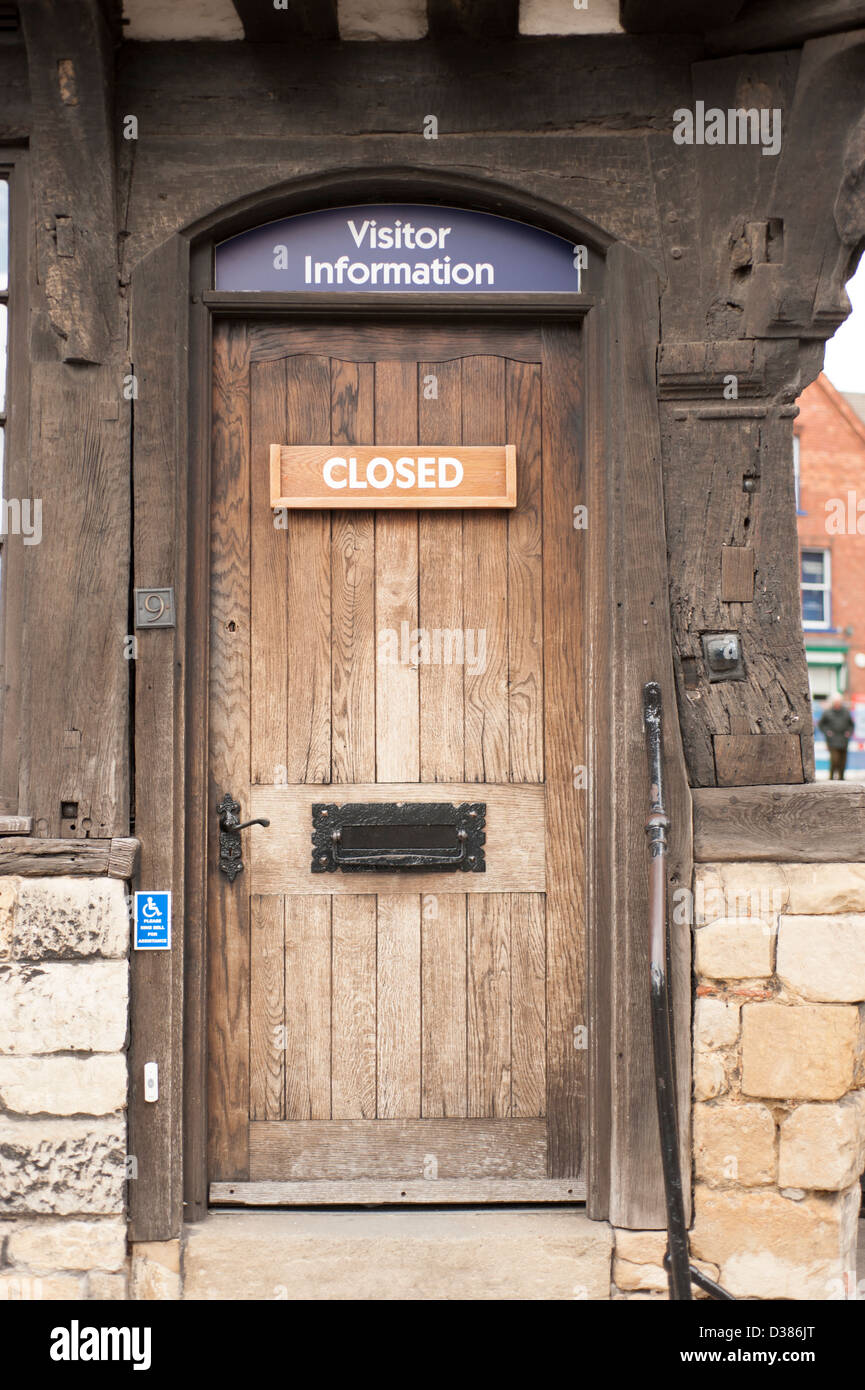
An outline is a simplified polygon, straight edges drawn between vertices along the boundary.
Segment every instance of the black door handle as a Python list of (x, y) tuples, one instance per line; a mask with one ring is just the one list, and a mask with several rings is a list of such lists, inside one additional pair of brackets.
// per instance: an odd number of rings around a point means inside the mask
[(232, 882), (243, 867), (240, 831), (254, 825), (269, 826), (269, 819), (258, 818), (243, 822), (239, 822), (240, 805), (227, 791), (217, 805), (220, 830), (219, 868)]

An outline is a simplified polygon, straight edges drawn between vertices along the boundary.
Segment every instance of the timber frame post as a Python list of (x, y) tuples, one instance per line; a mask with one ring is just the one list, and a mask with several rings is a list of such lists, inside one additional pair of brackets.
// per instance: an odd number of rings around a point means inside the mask
[(104, 838), (129, 833), (128, 707), (131, 663), (123, 657), (128, 627), (128, 567), (130, 511), (129, 448), (130, 408), (122, 390), (129, 367), (125, 352), (125, 315), (118, 284), (114, 121), (113, 48), (98, 0), (67, 4), (52, 0), (32, 0), (20, 9), (28, 55), (32, 106), (29, 157), (31, 221), (35, 229), (35, 255), (29, 279), (30, 448), (15, 464), (18, 496), (45, 499), (44, 527), (51, 544), (24, 549), (15, 566), (16, 607), (26, 615), (21, 646), (19, 797), (40, 836), (83, 835)]

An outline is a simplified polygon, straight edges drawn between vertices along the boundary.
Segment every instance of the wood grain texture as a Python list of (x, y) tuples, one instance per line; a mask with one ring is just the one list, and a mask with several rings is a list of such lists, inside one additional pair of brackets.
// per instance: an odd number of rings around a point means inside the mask
[[(175, 275), (178, 345), (192, 365), (185, 417), (184, 456), (188, 458), (187, 535), (184, 570), (187, 643), (181, 697), (184, 714), (184, 749), (178, 756), (177, 774), (182, 780), (186, 805), (182, 841), (184, 959), (182, 965), (182, 1098), (175, 1093), (174, 1108), (183, 1111), (177, 1122), (182, 1150), (182, 1217), (190, 1223), (206, 1217), (209, 1175), (206, 1112), (208, 1000), (207, 957), (209, 849), (212, 826), (209, 799), (209, 661), (211, 532), (210, 521), (211, 447), (213, 398), (211, 385), (212, 323), (204, 304), (187, 305), (189, 290), (209, 283), (211, 268), (209, 248), (199, 245), (191, 255), (179, 236), (171, 241), (177, 260), (184, 256), (185, 275)], [(149, 1104), (143, 1102), (139, 1112), (146, 1127)], [(134, 996), (150, 1014), (150, 998)], [(152, 294), (152, 284), (145, 272), (145, 283)], [(203, 359), (207, 370), (198, 369)]]
[(695, 789), (693, 796), (694, 836), (694, 859), (699, 862), (729, 861), (862, 862), (865, 858), (865, 787), (851, 783), (744, 787), (739, 789), (711, 788)]
[[(680, 698), (679, 713), (691, 785), (712, 786), (719, 781), (713, 736), (736, 733), (733, 719), (745, 717), (752, 734), (801, 736), (804, 762), (797, 780), (813, 777), (810, 698), (802, 647), (795, 503), (791, 453), (792, 421), (773, 414), (764, 419), (737, 418), (699, 419), (695, 413), (677, 420), (675, 402), (660, 405), (665, 450), (664, 477), (667, 543), (671, 558), (669, 584), (676, 679), (684, 684), (683, 662), (695, 662), (700, 698)], [(741, 633), (747, 679), (733, 682), (708, 682), (703, 661), (701, 634), (728, 630), (733, 625)], [(753, 549), (754, 591), (746, 607), (731, 612), (719, 581), (719, 541), (731, 549)], [(781, 781), (768, 766), (759, 782)], [(746, 492), (741, 484), (747, 473), (755, 487)], [(735, 476), (730, 475), (732, 458), (739, 460)], [(790, 602), (778, 603), (781, 593), (790, 595)]]
[(332, 1115), (334, 1119), (373, 1118), (376, 1113), (376, 902), (374, 897), (365, 895), (341, 895), (332, 898)]
[[(430, 441), (427, 447), (384, 440), (376, 444), (358, 444), (340, 452), (329, 445), (313, 444), (291, 447), (276, 443), (271, 446), (269, 471), (271, 507), (315, 510), (344, 508), (409, 511), (418, 509), (507, 508), (515, 506), (515, 451), (512, 445), (466, 447), (448, 438)], [(340, 461), (328, 483), (324, 467), (336, 457)], [(455, 461), (461, 465), (462, 473), (457, 472)]]
[[(62, 834), (62, 802), (75, 802), (90, 835), (100, 839), (129, 832), (129, 664), (123, 657), (131, 548), (130, 410), (119, 385), (128, 367), (125, 309), (118, 286), (114, 136), (114, 65), (112, 44), (101, 6), (94, 0), (70, 7), (57, 0), (33, 0), (19, 15), (28, 57), (29, 103), (27, 126), (29, 196), (12, 236), (18, 276), (22, 267), (18, 241), (26, 253), (13, 346), (24, 359), (11, 365), (18, 399), (12, 403), (13, 477), (4, 477), (5, 496), (45, 500), (45, 540), (20, 554), (15, 536), (4, 543), (4, 571), (12, 554), (12, 611), (21, 614), (20, 630), (8, 635), (19, 652), (12, 704), (18, 711), (17, 727), (5, 729), (4, 746), (14, 750), (17, 805), (2, 807), (32, 814), (38, 835)], [(174, 556), (173, 455), (162, 475), (167, 508), (134, 518), (150, 564)], [(160, 471), (152, 452), (154, 428), (172, 419), (174, 397), (143, 408), (141, 484)], [(62, 508), (62, 525), (48, 520), (54, 497)], [(163, 695), (161, 652), (154, 673)], [(170, 338), (165, 340), (163, 361), (174, 353)], [(172, 671), (173, 644), (169, 641), (168, 672)], [(26, 326), (22, 343), (17, 323)]]
[(586, 1183), (581, 1180), (516, 1179), (473, 1179), (403, 1181), (373, 1180), (211, 1183), (209, 1191), (211, 1204), (216, 1207), (259, 1206), (263, 1207), (336, 1205), (340, 1206), (423, 1205), (469, 1205), (489, 1203), (554, 1204), (573, 1205), (586, 1200)]
[[(391, 1177), (413, 1183), (424, 1176), (396, 1124), (494, 1125), (488, 1152), (445, 1180), (474, 1173), (562, 1178), (572, 1194), (581, 1172), (579, 1088), (561, 1076), (574, 1074), (573, 1017), (580, 1011), (582, 810), (578, 796), (570, 807), (554, 777), (552, 803), (563, 843), (548, 848), (552, 770), (572, 786), (574, 733), (581, 728), (580, 566), (573, 563), (572, 491), (560, 483), (578, 468), (579, 380), (569, 331), (544, 346), (544, 366), (484, 353), (456, 361), (400, 356), (371, 363), (291, 351), (295, 336), (283, 329), (250, 369), (249, 449), (252, 577), (264, 596), (252, 599), (252, 642), (247, 681), (265, 697), (249, 724), (264, 754), (250, 759), (250, 784), (237, 777), (245, 817), (269, 819), (268, 829), (245, 837), (241, 898), (252, 892), (249, 1139), (257, 1150), (252, 1166), (225, 1179), (345, 1183)], [(514, 516), (334, 511), (326, 533), (304, 530), (312, 515), (289, 517), (289, 536), (259, 515), (268, 431), (279, 427), (279, 392), (285, 393), (285, 435), (353, 444), (359, 434), (434, 442), (443, 428), (454, 440), (502, 442), (513, 428), (527, 464)], [(324, 798), (340, 801), (485, 800), (487, 872), (483, 875), (311, 874), (311, 807)], [(289, 601), (284, 627), (271, 611), (302, 561), (313, 577), (301, 623)], [(423, 660), (423, 633), (457, 635), (465, 644), (455, 660)], [(507, 1150), (512, 1119), (536, 1127), (535, 1148)], [(269, 969), (281, 905), (285, 963), (283, 976)], [(559, 956), (548, 953), (545, 890), (560, 912), (553, 929)], [(397, 635), (397, 661), (381, 661), (380, 637), (386, 627)], [(549, 456), (557, 486), (544, 504), (541, 453)], [(543, 607), (549, 593), (561, 607), (560, 623), (544, 630)], [(292, 667), (309, 670), (304, 700), (291, 694)], [(557, 852), (561, 881), (551, 885), (546, 873), (546, 855)], [(545, 714), (550, 689), (564, 704), (557, 723)], [(438, 1158), (434, 1134), (421, 1142), (420, 1159)], [(345, 1136), (358, 1124), (370, 1132), (356, 1150)], [(270, 713), (265, 686), (283, 686)], [(274, 741), (282, 726), (287, 740), (284, 762)], [(547, 1061), (550, 1049), (556, 1082), (551, 1091)], [(550, 1093), (559, 1103), (547, 1120)], [(438, 392), (423, 394), (432, 375)]]
[(403, 872), (311, 873), (312, 805), (316, 803), (440, 801), (457, 804), (483, 796), (486, 806), (486, 873), (411, 873), (412, 892), (440, 894), (473, 894), (497, 891), (545, 891), (544, 792), (539, 786), (491, 785), (441, 783), (432, 788), (422, 783), (376, 783), (327, 788), (305, 785), (250, 788), (250, 816), (270, 819), (268, 831), (253, 831), (245, 840), (244, 855), (250, 890), (260, 893), (365, 894), (405, 892), (407, 879)]
[[(419, 516), (419, 624), (425, 631), (451, 634), (451, 641), (460, 640), (465, 655), (465, 636), (463, 618), (463, 514), (437, 514), (424, 511)], [(464, 662), (453, 660), (426, 661), (420, 665), (420, 775), (422, 782), (461, 781), (465, 778)], [(462, 374), (459, 360), (419, 363), (418, 435), (421, 444), (440, 438), (461, 439), (462, 420)]]
[(273, 1180), (274, 1176), (305, 1181), (329, 1178), (336, 1181), (381, 1178), (415, 1180), (437, 1174), (427, 1180), (478, 1178), (543, 1178), (547, 1138), (542, 1120), (481, 1120), (449, 1119), (423, 1120), (382, 1119), (295, 1123), (258, 1123), (250, 1126), (251, 1181)]
[(506, 433), (515, 446), (518, 461), (516, 510), (507, 518), (508, 570), (508, 678), (509, 776), (515, 782), (542, 781), (544, 773), (543, 730), (543, 594), (541, 370), (537, 365), (508, 361), (506, 371)]
[(768, 784), (802, 783), (803, 777), (801, 740), (798, 734), (772, 734), (738, 733), (728, 735), (716, 734), (713, 739), (717, 780), (720, 787)]
[(278, 769), (286, 768), (288, 731), (287, 676), (289, 661), (289, 544), (286, 529), (277, 529), (269, 504), (268, 462), (270, 441), (287, 433), (287, 381), (285, 361), (250, 364), (250, 509), (251, 701), (249, 710), (251, 766), (250, 781), (268, 784), (280, 779)]
[(752, 602), (754, 595), (755, 552), (751, 546), (724, 546), (721, 550), (721, 598), (723, 602)]
[(32, 833), (33, 825), (33, 817), (12, 815), (0, 815), (0, 836), (12, 836), (17, 835), (28, 836)]
[(135, 838), (117, 838), (110, 840), (46, 839), (5, 831), (0, 828), (0, 875), (12, 874), (29, 877), (66, 875), (73, 876), (105, 876), (129, 880), (135, 873), (141, 843)]
[(285, 901), (280, 897), (252, 897), (250, 911), (251, 926), (250, 941), (250, 1118), (259, 1121), (283, 1119), (285, 1113), (285, 1069), (286, 1053), (284, 1032), (285, 1024)]
[[(485, 660), (464, 670), (465, 712), (465, 780), (500, 782), (509, 779), (508, 723), (508, 573), (507, 518), (502, 514), (465, 512), (463, 519), (463, 619), (466, 632), (474, 632), (476, 643), (483, 639)], [(462, 360), (462, 442), (505, 442), (505, 358), (482, 356)]]
[(466, 1011), (467, 989), (466, 960), (466, 897), (461, 894), (440, 894), (432, 892), (421, 895), (422, 967), (422, 1113), (424, 1117), (461, 1117), (467, 1114), (467, 1056)]
[(582, 676), (585, 658), (583, 625), (579, 620), (586, 533), (573, 529), (574, 505), (583, 499), (585, 489), (581, 377), (575, 368), (576, 340), (567, 329), (549, 328), (544, 330), (543, 439), (546, 484), (543, 490), (544, 569), (543, 576), (544, 634), (544, 744), (548, 873), (546, 908), (547, 956), (546, 1007), (547, 1055), (548, 1176), (578, 1176), (584, 1164), (582, 1122), (586, 1095), (585, 1052), (574, 1047), (574, 1029), (585, 1022), (585, 866), (586, 792), (575, 786), (575, 767), (586, 762), (586, 719)]
[[(211, 499), (211, 653), (209, 789), (208, 800), (211, 817), (221, 796), (228, 790), (236, 794), (249, 784), (250, 633), (249, 518), (250, 461), (249, 457), (250, 417), (248, 343), (244, 324), (227, 323), (215, 334), (213, 348), (213, 477)], [(209, 1008), (207, 1096), (210, 1174), (213, 1179), (244, 1178), (247, 1172), (249, 1096), (249, 974), (250, 924), (248, 891), (239, 891), (218, 871), (215, 854), (210, 861), (208, 905), (208, 986)]]
[(292, 894), (285, 899), (285, 956), (284, 960), (285, 1030), (285, 1116), (288, 1120), (329, 1119), (331, 1111), (332, 997), (331, 903), (327, 898)]
[(467, 898), (467, 1110), (470, 1117), (505, 1117), (511, 1114), (510, 897), (501, 893)]
[[(331, 522), (332, 640), (331, 702), (332, 708), (332, 779), (336, 782), (361, 782), (375, 779), (375, 537), (373, 512), (334, 512)], [(351, 443), (374, 436), (374, 373), (372, 364), (331, 360), (331, 428), (333, 443)]]
[(377, 1048), (377, 1117), (385, 1119), (420, 1117), (421, 1049), (421, 955), (420, 900), (417, 894), (404, 891), (398, 894), (382, 894), (377, 897), (377, 1005), (376, 1026)]
[[(139, 633), (134, 671), (135, 825), (142, 849), (135, 867), (140, 883), (171, 888), (174, 905), (171, 952), (133, 952), (130, 971), (129, 1152), (137, 1155), (139, 1178), (128, 1187), (130, 1237), (140, 1241), (176, 1238), (190, 1207), (184, 1207), (184, 1183), (196, 1160), (201, 1200), (206, 1194), (204, 1117), (205, 1067), (202, 1045), (194, 1064), (184, 1042), (188, 1000), (183, 976), (193, 954), (188, 934), (203, 933), (206, 911), (203, 902), (193, 914), (187, 904), (186, 844), (196, 836), (190, 825), (195, 802), (186, 789), (184, 755), (191, 741), (185, 706), (185, 679), (190, 659), (183, 632), (193, 599), (187, 584), (186, 547), (188, 509), (185, 462), (190, 452), (186, 394), (189, 324), (187, 243), (172, 237), (136, 268), (131, 287), (131, 340), (129, 349), (140, 394), (135, 407), (136, 432), (133, 453), (133, 585), (174, 585), (177, 602), (177, 629)], [(201, 1117), (194, 1142), (183, 1141), (183, 1096), (194, 1095)], [(155, 1107), (144, 1098), (143, 1067), (150, 1060), (159, 1064), (160, 1104)], [(200, 441), (208, 449), (212, 393), (209, 375), (204, 381), (205, 415)], [(206, 846), (201, 842), (193, 859), (201, 883), (206, 873)], [(203, 500), (195, 522), (206, 538), (209, 529), (208, 504)], [(121, 855), (116, 872), (129, 874), (129, 858)], [(199, 608), (204, 632), (209, 618), (207, 600)], [(205, 975), (202, 964), (194, 976), (200, 989)]]
[[(325, 352), (338, 359), (367, 364), (388, 361), (416, 364), (418, 359), (419, 334), (406, 332), (404, 325), (389, 323), (376, 306), (376, 321), (329, 322), (307, 325), (301, 321), (269, 321), (262, 319), (249, 325), (252, 360), (263, 360), (296, 354)], [(447, 323), (424, 322), (422, 333), (423, 350), (427, 358), (437, 361), (451, 360), (458, 361), (468, 354), (496, 352), (517, 360), (538, 361), (540, 349), (540, 333), (534, 325), (503, 326), (491, 321), (481, 326), (468, 322)], [(324, 306), (322, 294), (315, 295), (319, 319)], [(335, 307), (344, 313), (346, 301), (343, 297)], [(413, 295), (413, 302), (422, 307)]]
[(546, 1112), (546, 939), (544, 896), (537, 894), (512, 894), (510, 900), (511, 922), (510, 958), (511, 966), (511, 1036), (512, 1042), (511, 1113), (514, 1117), (543, 1116)]
[[(287, 726), (286, 782), (329, 782), (331, 774), (331, 526), (329, 514), (287, 512), (284, 538), (288, 547), (288, 574), (284, 600), (288, 611), (289, 649), (286, 681)], [(329, 437), (331, 410), (329, 358), (311, 355), (292, 359), (287, 363), (286, 428), (290, 442)]]
[[(647, 932), (647, 864), (644, 837), (634, 831), (644, 823), (648, 805), (645, 743), (641, 717), (643, 685), (654, 679), (662, 688), (667, 812), (671, 819), (668, 860), (669, 890), (691, 883), (691, 810), (672, 673), (667, 555), (671, 542), (659, 507), (647, 508), (646, 499), (662, 497), (656, 386), (656, 349), (658, 338), (658, 282), (652, 266), (622, 246), (611, 249), (611, 292), (607, 328), (607, 456), (615, 465), (602, 471), (603, 490), (592, 506), (604, 506), (607, 518), (606, 542), (592, 577), (606, 595), (607, 630), (592, 634), (609, 669), (607, 703), (593, 705), (589, 726), (598, 745), (595, 776), (610, 779), (609, 864), (606, 882), (594, 880), (595, 934), (609, 936), (608, 977), (602, 988), (608, 1002), (595, 1023), (609, 1052), (609, 1104), (611, 1109), (608, 1220), (632, 1228), (664, 1225), (665, 1211), (657, 1125), (649, 1009)], [(670, 948), (679, 1131), (687, 1206), (690, 1193), (690, 1077), (691, 943), (689, 929), (671, 924)]]
[[(376, 777), (380, 782), (415, 781), (419, 778), (419, 682), (417, 660), (403, 660), (402, 624), (406, 624), (409, 639), (418, 625), (418, 524), (416, 511), (403, 514), (377, 513), (375, 523), (376, 608)], [(375, 440), (395, 438), (417, 439), (417, 362), (378, 362), (375, 369)], [(384, 632), (395, 634), (401, 646), (397, 660), (383, 647)]]

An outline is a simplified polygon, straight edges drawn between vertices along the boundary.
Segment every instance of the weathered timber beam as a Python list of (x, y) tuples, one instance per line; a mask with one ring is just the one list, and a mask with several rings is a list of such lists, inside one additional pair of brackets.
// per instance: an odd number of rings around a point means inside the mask
[(5, 815), (0, 817), (0, 837), (5, 836), (31, 835), (33, 827), (33, 817)]
[(430, 37), (436, 38), (469, 37), (479, 39), (504, 39), (516, 37), (518, 30), (518, 0), (428, 0), (427, 8)]
[(713, 28), (732, 23), (743, 6), (744, 0), (716, 0), (710, 7), (706, 5), (706, 0), (620, 0), (620, 24), (629, 33), (643, 33), (702, 32), (711, 24)]
[(27, 0), (20, 12), (27, 53), (32, 107), (33, 208), (39, 281), (45, 288), (45, 310), (63, 362), (100, 364), (108, 359), (117, 299), (117, 262), (115, 224), (115, 176), (113, 114), (113, 47), (99, 0), (78, 0), (72, 5), (54, 0)]
[(118, 271), (113, 44), (99, 0), (28, 0), (21, 8), (32, 104), (30, 180), (35, 261), (28, 315), (30, 338), (29, 448), (9, 459), (12, 495), (45, 499), (45, 537), (24, 562), (11, 546), (8, 579), (27, 618), (22, 638), (19, 737), (19, 810), (31, 815), (40, 836), (61, 833), (64, 804), (73, 803), (78, 823), (88, 822), (92, 839), (105, 839), (128, 831), (128, 664), (121, 645), (128, 629), (129, 488), (129, 404), (122, 398), (123, 376), (129, 369)]
[(775, 733), (757, 734), (747, 732), (739, 734), (715, 734), (713, 738), (717, 780), (718, 785), (724, 787), (770, 784), (787, 784), (802, 783), (804, 778), (800, 735), (795, 734)]
[(854, 784), (824, 784), (776, 785), (735, 788), (707, 788), (693, 789), (694, 859), (699, 862), (752, 861), (825, 862), (865, 862), (865, 786)]
[(717, 12), (712, 11), (712, 25), (705, 38), (709, 52), (717, 56), (749, 51), (780, 49), (797, 46), (810, 39), (853, 30), (865, 26), (865, 0), (765, 0), (759, 8), (751, 9), (739, 22), (718, 21)]
[(107, 876), (120, 879), (130, 879), (134, 876), (140, 845), (137, 839), (128, 837), (99, 840), (74, 839), (9, 838), (0, 838), (0, 875), (19, 875), (29, 877), (56, 876)]
[(234, 6), (243, 25), (246, 40), (257, 43), (275, 43), (292, 41), (299, 38), (320, 39), (334, 39), (338, 37), (337, 0), (289, 0), (285, 8), (276, 8), (271, 0), (233, 0)]

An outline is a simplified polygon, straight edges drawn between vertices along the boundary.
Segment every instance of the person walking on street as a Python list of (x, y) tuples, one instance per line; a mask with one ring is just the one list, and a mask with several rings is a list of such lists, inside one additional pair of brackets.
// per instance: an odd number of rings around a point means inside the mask
[(829, 752), (830, 761), (829, 776), (830, 780), (843, 780), (846, 766), (848, 743), (854, 729), (854, 721), (840, 694), (836, 694), (828, 707), (824, 709), (818, 724), (819, 730), (824, 734)]

